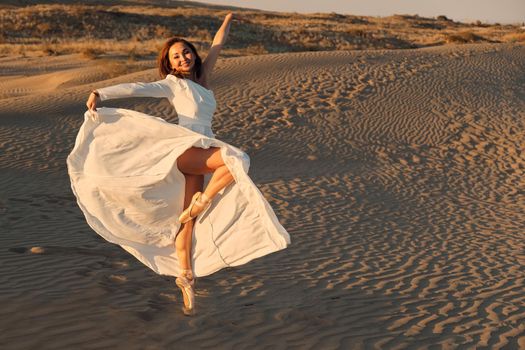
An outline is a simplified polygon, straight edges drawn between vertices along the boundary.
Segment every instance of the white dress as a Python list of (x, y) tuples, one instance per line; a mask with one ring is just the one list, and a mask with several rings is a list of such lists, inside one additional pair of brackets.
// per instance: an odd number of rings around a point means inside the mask
[(251, 260), (285, 248), (290, 242), (289, 235), (279, 222), (270, 206), (248, 175), (249, 157), (242, 151), (213, 137), (211, 122), (216, 105), (213, 92), (192, 81), (168, 75), (165, 79), (151, 83), (121, 84), (97, 90), (102, 100), (114, 98), (136, 96), (168, 98), (177, 112), (181, 126), (169, 123), (160, 118), (127, 109), (100, 108), (94, 113), (88, 111), (77, 136), (74, 148), (66, 160), (73, 191), (89, 225), (106, 240), (119, 245), (157, 273), (165, 275), (179, 276), (181, 271), (174, 245), (174, 238), (180, 227), (178, 217), (183, 209), (185, 179), (176, 166), (176, 159), (191, 146), (203, 148), (220, 147), (223, 158), (236, 181), (217, 194), (209, 208), (196, 219), (193, 235), (192, 263), (195, 276), (206, 276), (224, 267), (241, 265)]

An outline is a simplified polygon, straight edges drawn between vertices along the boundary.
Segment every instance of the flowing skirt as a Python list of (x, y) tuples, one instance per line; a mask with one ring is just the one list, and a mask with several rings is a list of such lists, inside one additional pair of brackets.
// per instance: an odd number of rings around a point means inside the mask
[(183, 210), (185, 179), (176, 164), (176, 159), (190, 147), (206, 148), (219, 146), (223, 158), (235, 181), (215, 196), (210, 207), (198, 216), (195, 222), (193, 236), (192, 263), (195, 276), (206, 276), (225, 267), (244, 264), (254, 259), (285, 248), (290, 242), (289, 235), (279, 222), (269, 204), (247, 174), (249, 166), (249, 157), (240, 150), (222, 141), (199, 134), (181, 126), (169, 123), (160, 118), (127, 109), (99, 108), (96, 113), (86, 112), (73, 149), (67, 159), (67, 165), (73, 191), (90, 227), (108, 241), (119, 245), (158, 274), (178, 276), (181, 271), (174, 245), (174, 240), (180, 226), (177, 218)]

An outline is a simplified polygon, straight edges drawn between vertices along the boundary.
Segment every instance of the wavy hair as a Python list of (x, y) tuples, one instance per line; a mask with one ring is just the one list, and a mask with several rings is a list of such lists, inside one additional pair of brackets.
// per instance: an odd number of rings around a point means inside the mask
[(192, 71), (195, 73), (197, 79), (201, 77), (202, 71), (202, 60), (198, 54), (196, 49), (194, 45), (188, 41), (179, 37), (172, 37), (166, 41), (161, 50), (158, 57), (158, 68), (160, 76), (164, 78), (169, 74), (175, 75), (179, 78), (187, 78), (182, 73), (172, 68), (169, 59), (169, 50), (174, 43), (181, 42), (183, 43), (191, 50), (195, 57), (195, 61), (194, 66)]

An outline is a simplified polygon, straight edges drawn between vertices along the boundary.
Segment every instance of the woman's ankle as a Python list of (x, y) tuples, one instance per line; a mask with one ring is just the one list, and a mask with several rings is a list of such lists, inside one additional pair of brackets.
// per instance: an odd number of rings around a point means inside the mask
[(211, 200), (211, 198), (204, 192), (202, 192), (198, 200), (198, 201), (201, 205), (205, 205), (209, 203)]
[(193, 277), (193, 273), (191, 269), (183, 269), (181, 275), (183, 277), (189, 280), (193, 280), (194, 276)]

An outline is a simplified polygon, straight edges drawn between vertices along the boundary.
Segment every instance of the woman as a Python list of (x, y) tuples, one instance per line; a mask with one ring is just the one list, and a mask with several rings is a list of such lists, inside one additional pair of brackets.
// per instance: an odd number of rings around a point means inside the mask
[[(68, 159), (68, 168), (74, 192), (90, 226), (107, 240), (119, 244), (157, 273), (177, 276), (176, 282), (183, 294), (185, 315), (194, 312), (194, 277), (207, 275), (227, 266), (240, 265), (260, 256), (285, 248), (289, 241), (289, 235), (279, 223), (270, 207), (246, 173), (249, 166), (249, 159), (243, 152), (214, 138), (210, 123), (217, 103), (208, 85), (216, 61), (229, 32), (232, 14), (228, 14), (214, 39), (207, 57), (202, 61), (193, 45), (184, 39), (170, 38), (159, 53), (159, 72), (164, 79), (151, 83), (121, 84), (95, 90), (90, 95), (86, 104), (88, 109), (74, 148)], [(97, 101), (131, 96), (168, 98), (177, 112), (180, 126), (173, 125), (160, 119), (129, 110), (104, 108), (96, 109)], [(203, 193), (204, 174), (213, 173)], [(171, 242), (175, 237), (175, 253)]]

